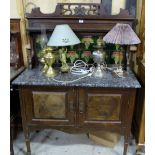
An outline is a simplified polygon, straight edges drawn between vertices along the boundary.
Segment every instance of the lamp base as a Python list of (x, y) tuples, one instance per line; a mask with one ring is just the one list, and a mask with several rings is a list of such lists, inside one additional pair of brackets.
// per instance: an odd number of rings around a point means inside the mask
[(100, 64), (99, 66), (99, 63), (93, 74), (94, 77), (102, 78), (105, 77), (106, 73), (103, 69), (102, 71)]
[(51, 78), (55, 77), (57, 74), (57, 72), (50, 66), (45, 73), (45, 76)]
[(65, 64), (63, 64), (60, 69), (62, 73), (63, 72), (67, 72), (71, 69), (70, 68), (67, 63)]
[(46, 73), (48, 69), (48, 65), (46, 64), (45, 64), (41, 71), (43, 72), (41, 73)]
[[(122, 66), (120, 66), (115, 70), (114, 71), (115, 73), (118, 77), (125, 78), (125, 71), (123, 71)], [(126, 74), (126, 76), (127, 76), (127, 75)]]

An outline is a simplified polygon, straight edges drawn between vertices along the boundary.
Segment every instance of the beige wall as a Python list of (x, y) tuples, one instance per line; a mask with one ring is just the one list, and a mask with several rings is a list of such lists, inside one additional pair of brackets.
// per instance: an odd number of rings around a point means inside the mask
[[(35, 6), (40, 7), (41, 11), (44, 13), (50, 13), (54, 12), (55, 8), (57, 3), (67, 2), (78, 3), (76, 2), (81, 3), (100, 3), (101, 0), (22, 0), (25, 1), (26, 11), (27, 12), (31, 12), (31, 10), (34, 6), (34, 5), (31, 4), (34, 3), (35, 5)], [(10, 18), (20, 18), (19, 11), (19, 1), (21, 0), (10, 0)], [(113, 0), (112, 5), (112, 14), (116, 14), (119, 13), (120, 9), (120, 8), (124, 8), (125, 6), (125, 0)], [(139, 15), (140, 13), (138, 9), (137, 13), (139, 17)], [(138, 0), (138, 4), (139, 2), (140, 1), (142, 0)], [(140, 3), (139, 6), (141, 6)]]
[[(41, 11), (44, 13), (50, 13), (54, 12), (55, 8), (57, 3), (67, 2), (78, 3), (76, 2), (81, 3), (99, 3), (102, 1), (100, 0), (22, 0), (25, 2), (26, 8), (26, 12), (31, 12), (31, 10), (34, 6), (34, 5), (31, 4), (34, 3), (35, 5), (35, 6), (40, 7)], [(20, 18), (19, 12), (18, 11), (18, 7), (21, 7), (19, 6), (18, 5), (18, 4), (20, 0), (10, 0), (10, 18)], [(121, 8), (125, 8), (125, 0), (113, 0), (112, 5), (112, 14), (116, 14), (119, 13), (120, 9)], [(143, 0), (138, 0), (139, 10), (141, 7), (141, 1)], [(138, 9), (137, 12), (138, 18), (140, 14), (140, 12)]]
[(120, 8), (125, 9), (125, 4), (126, 0), (112, 0), (112, 15), (118, 14), (120, 12)]
[(10, 18), (20, 18), (20, 16), (17, 8), (18, 4), (17, 6), (17, 0), (10, 0)]
[[(74, 3), (99, 3), (102, 1), (100, 0), (36, 0), (38, 1), (34, 0), (26, 0), (26, 4), (30, 4), (30, 5), (28, 5), (26, 10), (28, 11), (26, 12), (31, 12), (31, 9), (35, 6), (31, 5), (30, 3), (30, 2), (35, 4), (38, 8), (39, 6), (41, 10), (41, 12), (46, 13), (50, 13), (54, 12), (55, 8), (57, 3), (65, 3), (69, 2)], [(127, 0), (113, 0), (112, 3), (112, 14), (118, 14), (120, 10), (120, 8), (123, 8), (124, 10), (125, 6), (125, 1)]]
[[(34, 0), (26, 0), (27, 5), (28, 3), (30, 4), (30, 2), (34, 3), (37, 7), (40, 7), (41, 11), (41, 12), (46, 13), (51, 13), (55, 11), (56, 4), (59, 3), (65, 3), (69, 2), (76, 3), (100, 3), (100, 0), (36, 0), (38, 1)], [(30, 5), (28, 5), (26, 10), (28, 11), (26, 12), (31, 12), (31, 10), (33, 7), (34, 6)]]
[[(25, 5), (28, 4), (30, 4), (27, 7), (26, 11), (28, 12), (32, 11), (31, 10), (34, 6), (31, 4), (29, 3), (33, 3), (38, 7), (40, 7), (42, 12), (45, 13), (49, 13), (54, 12), (57, 2), (58, 3), (66, 2), (67, 4), (67, 2), (78, 3), (76, 2), (81, 3), (100, 3), (101, 0), (23, 0), (24, 3), (25, 1)], [(19, 1), (23, 1), (21, 0), (10, 0), (10, 18), (19, 18), (21, 17), (19, 13)]]
[[(41, 12), (45, 13), (49, 13), (54, 12), (57, 1), (58, 0), (26, 0), (26, 4), (30, 4), (30, 2), (34, 3), (37, 7), (40, 7), (41, 11)], [(27, 12), (31, 12), (31, 9), (34, 7), (32, 5), (28, 5), (26, 11)]]

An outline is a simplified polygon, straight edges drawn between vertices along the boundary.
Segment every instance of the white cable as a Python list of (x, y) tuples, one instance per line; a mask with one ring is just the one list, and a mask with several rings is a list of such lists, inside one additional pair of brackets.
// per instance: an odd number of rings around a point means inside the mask
[[(58, 80), (54, 78), (52, 78), (53, 81), (66, 84), (66, 83), (70, 83), (75, 82), (84, 78), (89, 77), (93, 74), (94, 70), (94, 66), (92, 65), (90, 66), (93, 66), (89, 68), (91, 69), (87, 69), (89, 65), (83, 61), (81, 60), (77, 60), (77, 62), (76, 60), (73, 66), (74, 67), (71, 67), (70, 71), (72, 74), (79, 75), (87, 74), (84, 76), (73, 80), (67, 81)], [(47, 79), (50, 80), (52, 79)]]
[[(52, 78), (48, 78), (48, 80), (52, 80), (56, 82), (63, 83), (65, 84), (75, 82), (84, 78), (92, 76), (93, 72), (94, 74), (95, 68), (94, 66), (93, 63), (89, 69), (87, 69), (89, 65), (83, 61), (81, 60), (77, 60), (71, 68), (70, 71), (71, 73), (76, 75), (80, 75), (87, 74), (84, 76), (73, 80), (67, 81), (58, 80), (54, 78), (50, 79)], [(115, 73), (118, 77), (122, 78), (126, 78), (123, 75), (123, 73), (122, 68), (118, 69), (117, 67), (106, 67), (108, 66), (104, 63), (103, 65), (102, 63), (102, 67), (103, 71), (105, 69), (107, 69)], [(115, 69), (117, 70), (114, 70)]]
[[(92, 68), (90, 67), (90, 69), (87, 68), (91, 65), (89, 65), (83, 61), (82, 60), (78, 60), (76, 61), (75, 61), (74, 65), (70, 68), (70, 72), (73, 74), (78, 75), (82, 75), (87, 74), (91, 72), (92, 72)], [(94, 67), (93, 65), (90, 66)]]
[(84, 78), (91, 76), (93, 73), (94, 72), (90, 73), (89, 73), (86, 75), (77, 79), (68, 81), (63, 81), (52, 78), (53, 79), (48, 78), (48, 80), (52, 80), (57, 82), (67, 84), (65, 83), (70, 83), (75, 82)]

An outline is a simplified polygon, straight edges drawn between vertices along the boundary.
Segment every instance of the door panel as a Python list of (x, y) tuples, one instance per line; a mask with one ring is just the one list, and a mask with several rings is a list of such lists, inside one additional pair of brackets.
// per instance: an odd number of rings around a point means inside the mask
[(125, 100), (125, 93), (122, 91), (117, 90), (113, 89), (98, 89), (92, 88), (86, 89), (88, 88), (82, 89), (82, 87), (79, 91), (79, 124), (81, 125), (95, 124), (99, 124), (101, 125), (105, 123), (121, 123), (123, 119), (122, 114), (123, 109), (125, 109), (125, 104), (123, 104)]
[(65, 103), (66, 97), (66, 93), (58, 92), (57, 93), (53, 92), (32, 92), (33, 94), (34, 110), (34, 114), (35, 118), (47, 118), (64, 119), (66, 116), (66, 110)]
[(121, 95), (109, 94), (88, 94), (87, 111), (87, 120), (119, 120), (120, 113), (121, 101)]
[(74, 112), (71, 108), (72, 107), (74, 107), (75, 101), (73, 90), (68, 88), (54, 88), (56, 87), (48, 88), (44, 87), (46, 88), (38, 87), (40, 88), (34, 88), (32, 89), (28, 88), (22, 89), (22, 97), (23, 103), (25, 107), (25, 111), (27, 120), (26, 121), (31, 124), (40, 124), (40, 122), (45, 125), (73, 125), (74, 123), (75, 110)]

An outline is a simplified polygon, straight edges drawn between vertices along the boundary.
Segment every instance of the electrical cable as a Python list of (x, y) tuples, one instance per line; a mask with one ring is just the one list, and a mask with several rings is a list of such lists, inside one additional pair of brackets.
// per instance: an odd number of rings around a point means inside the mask
[[(92, 73), (88, 73), (88, 74), (84, 76), (77, 79), (72, 80), (68, 81), (56, 80), (58, 79), (52, 78), (53, 81), (65, 84), (75, 82), (84, 78), (89, 77), (93, 74)], [(51, 80), (51, 79), (50, 78), (50, 80)]]
[(77, 75), (81, 75), (88, 74), (90, 72), (92, 72), (92, 66), (94, 69), (94, 65), (92, 64), (93, 65), (88, 65), (88, 64), (81, 60), (76, 60), (78, 61), (75, 61), (74, 65), (70, 68), (70, 72), (73, 74)]
[[(54, 78), (50, 79), (52, 78), (48, 78), (48, 80), (53, 80), (53, 81), (65, 84), (75, 82), (80, 80), (84, 78), (92, 76), (93, 72), (94, 74), (95, 68), (94, 64), (90, 65), (89, 65), (83, 61), (81, 60), (77, 60), (71, 68), (70, 71), (71, 74), (80, 75), (86, 75), (81, 77), (80, 77), (76, 79), (67, 81), (59, 80), (58, 80)], [(112, 67), (106, 67), (108, 66), (104, 63), (103, 65), (102, 63), (102, 69), (106, 69), (110, 71), (115, 73), (118, 77), (122, 78), (126, 78), (123, 76), (123, 72), (122, 68)]]

